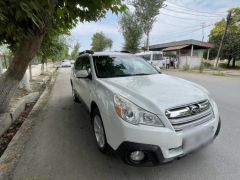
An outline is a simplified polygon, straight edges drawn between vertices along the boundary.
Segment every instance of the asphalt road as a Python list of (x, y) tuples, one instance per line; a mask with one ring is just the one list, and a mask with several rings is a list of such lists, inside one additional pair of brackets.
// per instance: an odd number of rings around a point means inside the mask
[(13, 179), (22, 180), (40, 179), (41, 180), (56, 180), (109, 179), (153, 179), (157, 180), (162, 179), (182, 179), (187, 180), (200, 179), (204, 180), (209, 179), (239, 179), (240, 175), (240, 102), (240, 78), (227, 77), (182, 73), (170, 73), (201, 84), (209, 90), (218, 104), (222, 119), (222, 128), (221, 133), (214, 143), (202, 150), (172, 163), (154, 167), (132, 167), (124, 164), (114, 154), (104, 155), (99, 152), (96, 147), (93, 133), (91, 129), (89, 114), (81, 104), (77, 104), (72, 101), (70, 85), (69, 83), (70, 69), (61, 69), (47, 104), (39, 115), (39, 119), (33, 130), (24, 152), (13, 174)]

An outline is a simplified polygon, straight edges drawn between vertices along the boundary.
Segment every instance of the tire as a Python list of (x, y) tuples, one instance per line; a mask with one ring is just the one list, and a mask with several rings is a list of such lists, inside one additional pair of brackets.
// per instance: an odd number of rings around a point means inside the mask
[(96, 107), (96, 109), (94, 109), (91, 118), (92, 116), (92, 125), (95, 138), (97, 146), (100, 152), (105, 153), (107, 153), (109, 149), (109, 146), (107, 142), (105, 131), (101, 116), (99, 111)]
[(73, 89), (73, 84), (72, 87), (72, 93), (73, 101), (79, 103), (80, 101), (78, 97), (74, 88)]
[(219, 121), (217, 129), (215, 135), (215, 137), (219, 135), (221, 127), (221, 119), (219, 117)]

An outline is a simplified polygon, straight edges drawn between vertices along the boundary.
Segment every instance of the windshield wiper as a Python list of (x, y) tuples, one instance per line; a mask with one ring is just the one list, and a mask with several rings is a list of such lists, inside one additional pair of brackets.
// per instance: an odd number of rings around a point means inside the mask
[(122, 74), (110, 76), (99, 76), (102, 78), (113, 78), (122, 77), (135, 76), (142, 76), (147, 75), (151, 75), (153, 74), (143, 73), (137, 73), (135, 74)]
[(135, 74), (131, 74), (131, 76), (142, 76), (147, 75), (151, 75), (153, 74), (143, 73), (139, 73)]

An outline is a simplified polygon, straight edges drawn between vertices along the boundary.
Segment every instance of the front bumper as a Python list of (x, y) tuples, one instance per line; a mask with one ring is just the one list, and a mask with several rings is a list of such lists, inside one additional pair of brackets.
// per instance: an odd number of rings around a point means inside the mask
[[(139, 166), (152, 166), (165, 163), (182, 158), (183, 157), (190, 153), (199, 149), (207, 145), (213, 141), (218, 135), (220, 131), (221, 126), (221, 122), (219, 118), (219, 120), (218, 125), (214, 135), (211, 139), (203, 144), (199, 147), (198, 148), (186, 153), (182, 153), (176, 156), (169, 158), (165, 158), (162, 151), (160, 147), (156, 145), (146, 144), (130, 142), (126, 141), (122, 143), (121, 144), (117, 149), (116, 151), (121, 158), (124, 162), (130, 165)], [(129, 156), (132, 151), (140, 151), (144, 152), (145, 156), (145, 157), (141, 162), (135, 163), (130, 160)], [(180, 147), (181, 149), (183, 148), (181, 147)]]

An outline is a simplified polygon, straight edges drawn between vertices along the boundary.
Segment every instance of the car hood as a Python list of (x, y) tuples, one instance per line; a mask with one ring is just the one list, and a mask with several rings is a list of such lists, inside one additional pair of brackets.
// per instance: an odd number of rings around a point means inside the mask
[(155, 75), (136, 76), (122, 77), (101, 79), (101, 82), (115, 93), (123, 96), (139, 106), (149, 111), (154, 112), (159, 110), (159, 109), (163, 112), (168, 108), (174, 107), (203, 100), (208, 99), (208, 94), (207, 90), (199, 85), (183, 79), (163, 74), (153, 74)]

